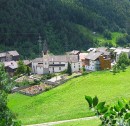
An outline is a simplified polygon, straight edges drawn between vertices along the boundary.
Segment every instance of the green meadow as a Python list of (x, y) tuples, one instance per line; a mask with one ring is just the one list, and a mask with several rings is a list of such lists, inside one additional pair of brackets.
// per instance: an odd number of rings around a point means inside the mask
[[(75, 78), (70, 80), (62, 85), (55, 88), (51, 90), (36, 96), (31, 97), (16, 93), (14, 94), (10, 94), (8, 98), (9, 102), (8, 103), (9, 108), (17, 115), (18, 119), (22, 121), (23, 124), (32, 124), (48, 122), (63, 120), (79, 118), (90, 116), (91, 116), (95, 115), (88, 109), (88, 105), (84, 97), (86, 95), (94, 96), (96, 95), (99, 97), (100, 101), (106, 101), (108, 105), (109, 104), (112, 104), (118, 100), (118, 99), (124, 97), (122, 98), (130, 99), (130, 67), (125, 71), (127, 72), (121, 72), (115, 75), (109, 71), (104, 71), (94, 72), (87, 75)], [(81, 122), (81, 123), (85, 123), (87, 121), (83, 122), (85, 121)]]

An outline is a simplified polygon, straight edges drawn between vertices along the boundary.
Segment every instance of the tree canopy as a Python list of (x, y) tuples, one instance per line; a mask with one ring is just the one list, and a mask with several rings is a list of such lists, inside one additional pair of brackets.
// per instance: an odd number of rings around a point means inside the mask
[[(29, 57), (34, 58), (39, 54), (39, 50), (38, 37), (40, 33), (43, 41), (46, 39), (48, 43), (49, 49), (52, 53), (59, 54), (63, 53), (67, 50), (78, 49), (86, 50), (88, 48), (97, 44), (91, 36), (83, 34), (82, 29), (77, 26), (81, 26), (88, 29), (93, 32), (97, 32), (102, 34), (107, 28), (110, 32), (114, 31), (121, 32), (130, 32), (130, 0), (110, 0), (112, 1), (106, 0), (19, 0), (21, 1), (15, 0), (2, 0), (0, 3), (0, 46), (1, 44), (0, 50), (3, 51), (7, 50), (16, 49), (22, 54), (24, 58)], [(108, 38), (110, 37), (110, 34), (107, 34)], [(64, 44), (66, 46), (64, 49)]]
[(20, 126), (20, 123), (15, 120), (15, 118), (14, 113), (13, 115), (7, 106), (7, 98), (8, 94), (10, 91), (13, 85), (12, 86), (12, 82), (9, 78), (6, 72), (5, 73), (4, 65), (2, 64), (0, 64), (0, 126)]

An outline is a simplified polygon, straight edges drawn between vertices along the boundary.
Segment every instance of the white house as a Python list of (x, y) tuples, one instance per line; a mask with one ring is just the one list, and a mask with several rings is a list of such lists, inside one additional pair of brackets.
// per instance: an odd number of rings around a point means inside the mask
[(115, 56), (115, 58), (116, 62), (117, 62), (121, 53), (126, 53), (126, 54), (128, 57), (129, 59), (130, 55), (130, 49), (128, 48), (129, 49), (120, 47), (114, 50)]
[(44, 55), (44, 54), (43, 52), (43, 57), (34, 59), (32, 62), (32, 69), (34, 74), (43, 74), (52, 73), (56, 73), (66, 70), (68, 66), (68, 61), (71, 64), (72, 72), (78, 72), (82, 66), (82, 62), (80, 61), (79, 60), (78, 55)]
[(90, 52), (86, 57), (86, 61), (87, 63), (85, 67), (87, 71), (88, 70), (93, 71), (101, 69), (100, 68), (99, 56), (103, 53), (99, 52)]

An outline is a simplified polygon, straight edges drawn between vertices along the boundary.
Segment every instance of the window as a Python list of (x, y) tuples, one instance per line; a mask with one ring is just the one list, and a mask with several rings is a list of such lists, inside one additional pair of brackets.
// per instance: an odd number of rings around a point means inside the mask
[(59, 70), (61, 70), (61, 67), (59, 67)]
[(75, 69), (75, 66), (74, 67)]

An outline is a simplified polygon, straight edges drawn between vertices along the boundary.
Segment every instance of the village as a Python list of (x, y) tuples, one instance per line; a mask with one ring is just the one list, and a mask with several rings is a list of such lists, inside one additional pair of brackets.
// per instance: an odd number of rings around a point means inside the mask
[[(68, 80), (75, 77), (83, 75), (82, 74), (82, 69), (88, 73), (90, 72), (104, 70), (111, 70), (112, 66), (115, 65), (118, 60), (120, 55), (123, 53), (125, 53), (129, 59), (130, 55), (130, 48), (124, 48), (120, 47), (116, 48), (114, 47), (108, 48), (106, 47), (90, 48), (84, 52), (82, 52), (78, 50), (73, 50), (69, 52), (66, 52), (65, 55), (50, 55), (48, 52), (48, 48), (46, 40), (43, 45), (42, 56), (34, 59), (32, 60), (22, 60), (23, 64), (29, 68), (30, 68), (30, 72), (28, 75), (24, 73), (17, 76), (16, 77), (16, 72), (19, 66), (18, 63), (20, 60), (20, 55), (16, 50), (4, 52), (0, 53), (0, 60), (4, 65), (6, 72), (8, 73), (11, 78), (13, 78), (16, 83), (12, 90), (12, 92), (18, 92), (27, 95), (31, 96), (36, 95), (62, 84)], [(70, 76), (66, 75), (66, 71), (68, 68), (68, 63), (70, 64), (72, 73), (74, 73)]]

